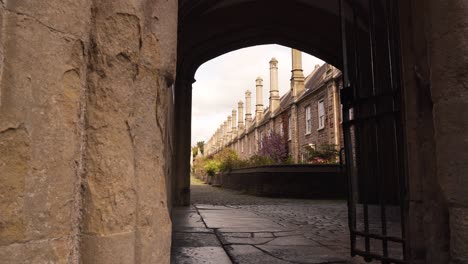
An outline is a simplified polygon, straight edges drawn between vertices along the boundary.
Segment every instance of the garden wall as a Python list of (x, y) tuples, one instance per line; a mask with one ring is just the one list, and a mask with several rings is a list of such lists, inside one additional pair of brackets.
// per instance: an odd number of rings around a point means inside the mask
[(245, 192), (254, 195), (274, 197), (307, 198), (322, 199), (335, 199), (346, 198), (347, 183), (345, 178), (340, 172), (339, 166), (335, 165), (272, 165), (268, 166), (263, 166), (239, 169), (235, 169), (227, 173), (221, 173), (214, 176), (197, 175), (198, 178), (211, 185)]

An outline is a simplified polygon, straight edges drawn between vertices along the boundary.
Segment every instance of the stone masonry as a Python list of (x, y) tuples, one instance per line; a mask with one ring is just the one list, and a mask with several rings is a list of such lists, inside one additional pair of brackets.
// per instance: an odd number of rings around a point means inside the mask
[(171, 87), (175, 77), (176, 49), (177, 1), (94, 1), (88, 0), (68, 1), (2, 1), (0, 6), (0, 263), (168, 263), (171, 231), (166, 188), (170, 166), (171, 116), (172, 94)]

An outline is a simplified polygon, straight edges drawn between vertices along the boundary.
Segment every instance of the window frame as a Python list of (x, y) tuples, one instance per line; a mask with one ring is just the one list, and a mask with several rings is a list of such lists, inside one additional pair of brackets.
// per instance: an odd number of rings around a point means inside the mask
[[(319, 100), (318, 101), (317, 105), (318, 113), (318, 130), (321, 130), (325, 128), (326, 115), (325, 110), (325, 103), (323, 98)], [(322, 110), (321, 108), (322, 105)]]
[(312, 131), (312, 123), (311, 106), (309, 105), (308, 104), (305, 108), (305, 135), (310, 135)]

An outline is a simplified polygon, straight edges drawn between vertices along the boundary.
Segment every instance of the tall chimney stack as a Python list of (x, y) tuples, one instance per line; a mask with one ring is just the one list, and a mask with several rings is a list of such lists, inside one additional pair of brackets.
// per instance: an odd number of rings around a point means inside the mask
[(237, 104), (237, 111), (239, 115), (238, 118), (237, 123), (238, 128), (239, 126), (239, 130), (245, 129), (244, 128), (244, 103), (241, 101), (240, 100)]
[(291, 84), (292, 96), (297, 99), (302, 94), (305, 89), (305, 83), (304, 85), (305, 80), (302, 67), (302, 52), (298, 50), (294, 49), (292, 49), (292, 71)]
[(270, 106), (270, 111), (272, 114), (276, 112), (279, 107), (280, 103), (279, 89), (278, 86), (278, 61), (274, 58), (272, 58), (270, 62), (270, 103), (269, 108)]
[(264, 109), (263, 102), (263, 79), (260, 77), (259, 76), (256, 80), (256, 121), (257, 123), (261, 121), (263, 118), (263, 113)]
[(237, 110), (233, 109), (232, 112), (232, 138), (234, 139), (237, 135)]
[(251, 103), (251, 93), (248, 89), (245, 93), (246, 111), (245, 119), (245, 123), (246, 127), (249, 127), (251, 125), (252, 121)]
[(230, 136), (229, 130), (230, 126), (229, 124), (228, 126), (228, 122), (230, 121), (224, 121), (223, 125), (224, 129), (223, 146), (227, 146), (229, 142)]

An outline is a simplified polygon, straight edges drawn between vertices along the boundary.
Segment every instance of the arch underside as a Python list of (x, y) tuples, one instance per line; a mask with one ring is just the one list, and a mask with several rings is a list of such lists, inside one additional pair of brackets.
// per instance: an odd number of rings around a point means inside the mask
[(295, 48), (320, 58), (340, 68), (342, 62), (341, 53), (341, 39), (338, 1), (317, 1), (295, 0), (282, 1), (274, 0), (203, 0), (199, 1), (189, 0), (181, 0), (179, 10), (178, 69), (178, 77), (188, 80), (192, 79), (198, 67), (205, 62), (228, 52), (245, 47), (264, 44), (279, 44)]

